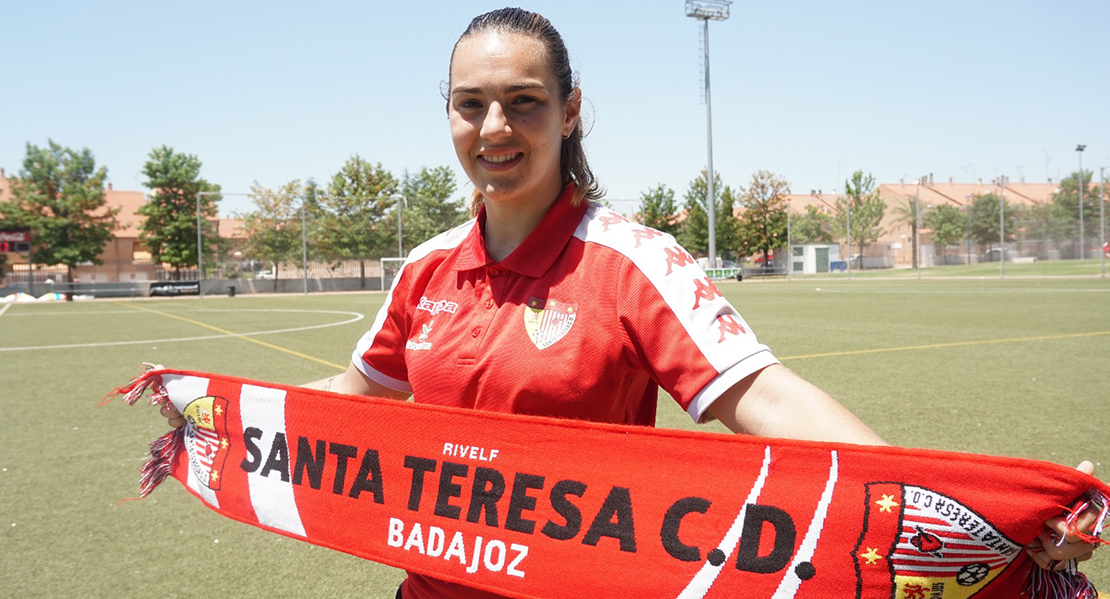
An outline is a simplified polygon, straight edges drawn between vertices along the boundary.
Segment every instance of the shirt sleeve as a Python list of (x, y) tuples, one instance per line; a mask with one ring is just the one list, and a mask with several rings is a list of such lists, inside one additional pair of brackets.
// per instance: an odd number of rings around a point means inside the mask
[(395, 278), (384, 303), (380, 309), (371, 328), (358, 342), (352, 356), (352, 363), (368, 378), (388, 388), (406, 393), (412, 393), (405, 357), (406, 345), (411, 336), (412, 316), (420, 303), (421, 292), (448, 252), (466, 239), (476, 222), (472, 219), (466, 223), (443, 233), (421, 244), (412, 250)]
[(404, 348), (409, 335), (411, 321), (410, 316), (411, 312), (406, 305), (411, 295), (412, 275), (407, 261), (394, 281), (394, 282), (370, 329), (360, 339), (352, 355), (352, 363), (368, 378), (390, 389), (407, 393), (413, 392), (408, 380)]
[(671, 394), (697, 423), (707, 420), (706, 410), (721, 394), (746, 377), (778, 361), (767, 347), (759, 342), (751, 328), (689, 254), (667, 235), (628, 255), (629, 260), (621, 271), (618, 283), (618, 316), (634, 357), (667, 392)]

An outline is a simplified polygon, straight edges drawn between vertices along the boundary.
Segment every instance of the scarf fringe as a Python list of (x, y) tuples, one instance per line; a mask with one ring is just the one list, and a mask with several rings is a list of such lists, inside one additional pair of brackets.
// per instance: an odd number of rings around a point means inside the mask
[[(145, 498), (171, 474), (174, 456), (183, 444), (184, 428), (179, 428), (170, 431), (150, 443), (150, 457), (145, 461), (140, 470), (140, 499)], [(150, 392), (149, 405), (160, 405), (170, 400), (159, 371), (164, 367), (151, 363), (144, 363), (145, 370), (126, 384), (109, 392), (98, 405), (104, 405), (121, 395), (125, 404), (134, 405), (146, 392)]]
[(140, 500), (148, 495), (171, 474), (174, 457), (183, 444), (184, 428), (179, 428), (170, 431), (150, 443), (150, 456), (142, 466), (140, 472)]
[[(1082, 572), (1078, 571), (1076, 560), (1069, 560), (1063, 570), (1043, 569), (1030, 561), (1030, 569), (1022, 593), (1034, 599), (1098, 599), (1099, 595), (1094, 585)], [(1110, 544), (1099, 536), (1103, 529), (1110, 510), (1110, 501), (1098, 491), (1092, 490), (1087, 496), (1080, 499), (1069, 508), (1065, 521), (1069, 534), (1093, 545)], [(1090, 531), (1086, 532), (1078, 529), (1077, 522), (1080, 516), (1090, 508), (1098, 510), (1098, 516)], [(1064, 538), (1059, 538), (1058, 545), (1064, 544)], [(1056, 566), (1055, 561), (1049, 566)]]
[[(1065, 519), (1068, 533), (1075, 536), (1088, 543), (1097, 545), (1101, 544), (1110, 545), (1110, 542), (1101, 539), (1100, 535), (1104, 527), (1107, 517), (1110, 512), (1110, 503), (1105, 496), (1095, 491), (1091, 491), (1086, 498), (1082, 498), (1073, 505)], [(1079, 529), (1076, 524), (1080, 516), (1090, 508), (1098, 510), (1098, 516), (1090, 531), (1086, 532)], [(1058, 543), (1063, 544), (1063, 538)]]
[(144, 363), (145, 371), (124, 385), (113, 390), (103, 397), (98, 406), (102, 406), (110, 402), (116, 397), (122, 395), (126, 404), (133, 405), (147, 391), (151, 391), (150, 405), (158, 405), (168, 400), (168, 394), (162, 382), (162, 378), (157, 372), (164, 367), (151, 363)]
[(1075, 561), (1071, 559), (1064, 570), (1046, 570), (1031, 562), (1030, 571), (1023, 589), (1023, 594), (1034, 599), (1098, 599), (1098, 592), (1092, 582), (1081, 572), (1077, 570)]

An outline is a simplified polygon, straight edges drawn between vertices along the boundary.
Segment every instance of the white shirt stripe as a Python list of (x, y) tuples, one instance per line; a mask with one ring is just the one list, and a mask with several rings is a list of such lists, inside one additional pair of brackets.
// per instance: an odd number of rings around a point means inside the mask
[[(610, 248), (625, 256), (655, 288), (705, 358), (720, 373), (699, 391), (688, 405), (687, 412), (695, 422), (702, 422), (707, 409), (722, 393), (747, 376), (766, 367), (779, 362), (765, 345), (759, 344), (749, 326), (727, 300), (720, 296), (703, 301), (700, 309), (692, 311), (687, 308), (695, 298), (696, 281), (705, 279), (705, 273), (694, 262), (683, 268), (684, 273), (667, 276), (668, 265), (663, 258), (665, 249), (679, 246), (673, 236), (662, 233), (640, 240), (630, 233), (646, 227), (634, 222), (603, 222), (601, 216), (617, 214), (602, 206), (592, 204), (573, 235), (578, 239)], [(719, 343), (718, 316), (730, 315), (747, 333), (724, 344)]]

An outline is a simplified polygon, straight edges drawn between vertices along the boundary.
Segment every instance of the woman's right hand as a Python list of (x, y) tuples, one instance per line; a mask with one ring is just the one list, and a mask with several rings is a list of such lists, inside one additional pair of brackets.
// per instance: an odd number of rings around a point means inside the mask
[(171, 428), (178, 429), (185, 425), (186, 420), (168, 399), (162, 403), (160, 410), (160, 414), (167, 419), (167, 423)]

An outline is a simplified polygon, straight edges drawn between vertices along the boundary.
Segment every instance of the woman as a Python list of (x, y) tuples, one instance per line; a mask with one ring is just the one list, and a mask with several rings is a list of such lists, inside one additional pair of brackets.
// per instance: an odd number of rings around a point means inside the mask
[[(478, 409), (653, 426), (658, 386), (663, 386), (697, 422), (716, 418), (734, 432), (764, 436), (881, 445), (882, 439), (832, 398), (780, 365), (684, 250), (668, 236), (627, 221), (589, 201), (602, 196), (582, 149), (581, 99), (561, 36), (544, 17), (519, 9), (503, 9), (476, 17), (454, 46), (446, 106), (457, 157), (474, 187), (475, 220), (414, 249), (371, 328), (359, 343), (346, 373), (307, 386), (351, 394), (389, 397)], [(397, 594), (406, 599), (439, 597), (487, 598), (496, 596), (412, 573)], [(1076, 542), (1038, 555), (1038, 562), (1089, 556), (1091, 547)], [(171, 425), (181, 425), (179, 416), (170, 411)]]

